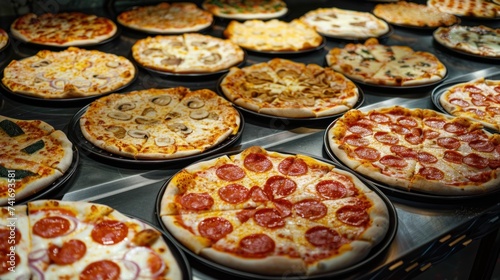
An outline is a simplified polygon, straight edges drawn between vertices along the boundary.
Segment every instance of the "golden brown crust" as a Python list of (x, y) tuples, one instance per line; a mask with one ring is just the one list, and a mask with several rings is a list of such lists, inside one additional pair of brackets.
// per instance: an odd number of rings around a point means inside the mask
[(247, 0), (243, 1), (239, 0), (206, 0), (202, 2), (202, 7), (216, 16), (223, 18), (242, 20), (257, 19), (267, 19), (276, 18), (285, 15), (288, 10), (285, 2), (281, 0)]
[(399, 2), (378, 4), (374, 7), (373, 13), (377, 16), (391, 23), (401, 25), (420, 27), (431, 27), (450, 26), (459, 23), (459, 18), (451, 14), (437, 10), (437, 9), (421, 4), (403, 1), (397, 1)]

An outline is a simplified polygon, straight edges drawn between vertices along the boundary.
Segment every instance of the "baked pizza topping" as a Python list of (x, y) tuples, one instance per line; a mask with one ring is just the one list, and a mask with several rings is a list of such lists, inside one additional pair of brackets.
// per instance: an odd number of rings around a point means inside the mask
[(323, 41), (322, 36), (317, 33), (314, 28), (309, 26), (298, 20), (294, 20), (287, 22), (274, 19), (269, 21), (255, 20), (248, 20), (242, 23), (237, 21), (231, 21), (223, 33), (226, 38), (246, 49), (256, 51), (274, 51), (278, 52), (287, 51), (301, 51), (313, 49), (319, 47)]
[(498, 187), (500, 168), (498, 161), (500, 157), (500, 135), (487, 133), (479, 123), (470, 121), (464, 118), (452, 117), (427, 109), (412, 109), (396, 106), (364, 112), (353, 110), (346, 112), (328, 131), (328, 144), (335, 156), (348, 167), (366, 176), (389, 186), (407, 190), (440, 195), (469, 195), (485, 193)]
[(221, 90), (230, 101), (242, 107), (259, 113), (277, 116), (297, 118), (312, 117), (321, 117), (338, 114), (348, 110), (356, 104), (359, 98), (359, 93), (357, 88), (350, 80), (328, 68), (324, 68), (314, 64), (303, 64), (284, 59), (275, 58), (269, 61), (242, 68), (231, 68), (230, 71), (220, 84)]
[(437, 57), (430, 53), (421, 51), (415, 51), (407, 46), (388, 46), (380, 44), (376, 38), (370, 38), (363, 44), (350, 43), (341, 48), (334, 48), (330, 50), (326, 56), (328, 66), (352, 79), (365, 83), (375, 85), (404, 86), (424, 85), (442, 80), (446, 75), (447, 71), (445, 66)]
[(38, 15), (31, 13), (26, 14), (16, 19), (11, 26), (11, 31), (13, 35), (24, 41), (37, 44), (63, 47), (66, 46), (74, 46), (89, 45), (99, 43), (111, 38), (116, 34), (117, 28), (112, 20), (102, 17), (76, 12), (65, 12), (61, 13), (49, 13)]
[(6, 31), (0, 28), (0, 50), (2, 50), (7, 44), (9, 40), (9, 37)]
[(404, 26), (421, 27), (427, 27), (431, 28), (433, 27), (450, 26), (459, 23), (459, 18), (447, 11), (441, 11), (433, 7), (412, 2), (400, 1), (392, 3), (383, 3), (376, 5), (373, 11), (374, 14), (390, 23)]
[(329, 36), (352, 39), (366, 39), (372, 37), (378, 37), (385, 34), (389, 31), (389, 25), (384, 21), (367, 12), (363, 12), (334, 8), (321, 8), (308, 12), (300, 18), (300, 20), (316, 29), (319, 33)]
[(428, 0), (427, 3), (428, 6), (439, 10), (443, 12), (449, 13), (460, 16), (472, 17), (483, 18), (496, 18), (500, 16), (500, 6), (498, 3), (482, 0), (468, 0), (464, 1), (452, 0)]
[(155, 5), (137, 7), (123, 12), (118, 15), (117, 20), (120, 24), (130, 28), (142, 31), (157, 33), (177, 33), (198, 31), (208, 27), (212, 24), (213, 20), (212, 14), (199, 8), (194, 3), (182, 2), (171, 3), (163, 2)]
[(124, 94), (112, 94), (101, 98), (91, 103), (80, 119), (80, 127), (85, 138), (93, 144), (100, 148), (115, 154), (131, 158), (146, 159), (165, 159), (182, 157), (201, 153), (221, 143), (229, 137), (238, 133), (240, 126), (240, 116), (230, 103), (215, 93), (206, 89), (191, 91), (182, 87), (166, 89), (150, 89), (131, 92)]
[(244, 61), (244, 52), (239, 46), (229, 41), (211, 36), (193, 33), (187, 33), (182, 35), (148, 37), (137, 41), (132, 48), (132, 54), (135, 60), (142, 66), (146, 68), (168, 73), (211, 73), (221, 71)]
[(267, 19), (276, 18), (285, 15), (288, 10), (285, 2), (281, 0), (206, 0), (202, 3), (202, 7), (206, 10), (219, 17), (244, 20), (251, 19)]
[(19, 60), (12, 60), (3, 71), (2, 83), (13, 93), (49, 99), (60, 99), (92, 96), (111, 92), (119, 89), (131, 83), (135, 77), (136, 73), (135, 67), (129, 60), (124, 57), (95, 50), (86, 50), (74, 47), (61, 51), (53, 51), (45, 50), (39, 51), (36, 55)]
[(454, 25), (450, 27), (441, 27), (436, 30), (433, 35), (434, 39), (442, 45), (451, 49), (465, 52), (470, 54), (488, 57), (492, 57), (496, 58), (500, 57), (500, 29), (491, 28), (483, 25), (475, 26)]
[(168, 231), (190, 250), (220, 264), (237, 269), (267, 275), (295, 274), (299, 275), (323, 273), (347, 267), (363, 259), (374, 246), (382, 241), (390, 224), (388, 210), (382, 199), (350, 173), (336, 169), (333, 165), (302, 155), (293, 155), (267, 151), (260, 147), (253, 146), (237, 154), (215, 158), (190, 165), (173, 176), (167, 185), (161, 201), (161, 218)]

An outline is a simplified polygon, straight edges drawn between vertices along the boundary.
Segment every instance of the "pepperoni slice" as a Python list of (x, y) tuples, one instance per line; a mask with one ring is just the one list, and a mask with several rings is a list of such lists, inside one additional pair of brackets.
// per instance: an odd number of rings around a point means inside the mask
[(468, 91), (470, 90), (466, 89), (470, 94), (470, 97), (475, 100), (485, 100), (488, 98), (481, 93), (484, 92), (480, 89), (476, 87), (473, 91)]
[(427, 152), (419, 152), (417, 156), (418, 161), (422, 163), (436, 163), (438, 160), (435, 156)]
[(380, 153), (375, 149), (370, 147), (359, 147), (354, 150), (354, 151), (357, 156), (362, 159), (365, 159), (371, 161), (375, 161), (380, 157)]
[(456, 138), (450, 137), (442, 137), (437, 139), (437, 144), (442, 147), (448, 149), (450, 149), (454, 150), (458, 149), (461, 145), (460, 141)]
[(33, 233), (44, 238), (50, 238), (59, 237), (65, 235), (71, 227), (71, 223), (68, 219), (58, 216), (50, 216), (42, 219), (36, 222), (33, 226)]
[(405, 127), (417, 127), (418, 125), (418, 123), (414, 118), (405, 116), (403, 117), (398, 118), (396, 122), (400, 125), (401, 125)]
[(328, 209), (321, 201), (312, 199), (305, 199), (294, 204), (293, 207), (295, 211), (295, 213), (301, 217), (308, 219), (313, 220), (319, 219), (327, 215)]
[(340, 235), (333, 229), (322, 226), (316, 226), (306, 230), (305, 237), (308, 242), (317, 247), (328, 250), (333, 250), (339, 248), (342, 244), (342, 239)]
[(495, 169), (500, 168), (500, 159), (491, 159), (489, 160), (489, 164), (488, 166), (493, 169)]
[(438, 117), (429, 117), (431, 118), (426, 118), (423, 120), (424, 124), (432, 128), (438, 129), (442, 129), (445, 126), (446, 122), (446, 121)]
[(436, 168), (432, 167), (424, 167), (420, 169), (418, 173), (422, 176), (429, 180), (442, 180), (444, 177), (444, 173), (440, 170)]
[(103, 245), (111, 245), (116, 244), (120, 242), (126, 238), (128, 234), (128, 226), (124, 223), (119, 221), (111, 220), (105, 220), (97, 224), (96, 224), (92, 230), (91, 235), (92, 239), (96, 242)]
[(452, 151), (448, 150), (446, 151), (445, 152), (443, 158), (447, 161), (452, 163), (461, 164), (463, 159), (463, 156), (459, 153), (455, 151)]
[(238, 166), (231, 164), (225, 164), (217, 168), (216, 173), (216, 174), (220, 179), (228, 181), (234, 181), (239, 180), (245, 177), (245, 175), (246, 175), (244, 170)]
[(500, 115), (500, 107), (494, 106), (487, 106), (485, 110), (490, 113), (494, 115)]
[(276, 208), (276, 209), (282, 217), (287, 217), (291, 215), (292, 213), (292, 209), (293, 205), (289, 200), (283, 199), (276, 199), (278, 200), (274, 200), (273, 203)]
[(381, 113), (371, 113), (369, 117), (370, 119), (371, 120), (377, 123), (382, 124), (388, 123), (390, 122), (390, 118), (386, 115)]
[(394, 124), (393, 123), (390, 127), (392, 132), (396, 133), (400, 135), (404, 135), (412, 133), (410, 132), (412, 131), (408, 128), (400, 125)]
[(299, 158), (289, 157), (280, 162), (278, 166), (278, 169), (282, 174), (292, 176), (298, 176), (306, 174), (308, 171), (308, 167), (304, 160)]
[(372, 128), (368, 125), (363, 123), (359, 123), (358, 121), (358, 123), (348, 126), (347, 129), (351, 132), (355, 134), (357, 134), (361, 136), (367, 136), (372, 134)]
[(464, 134), (467, 132), (467, 127), (464, 125), (457, 123), (446, 123), (443, 129), (448, 132), (451, 133), (459, 135)]
[(379, 160), (381, 164), (385, 165), (386, 166), (398, 168), (403, 168), (407, 166), (408, 164), (406, 160), (400, 157), (395, 156), (391, 155), (388, 155), (384, 156)]
[(58, 265), (66, 265), (71, 264), (77, 261), (82, 258), (85, 254), (87, 249), (85, 243), (79, 240), (73, 239), (63, 243), (62, 247), (56, 246), (58, 245), (51, 244), (48, 249), (48, 256), (52, 262)]
[(468, 107), (471, 105), (468, 102), (462, 99), (458, 98), (453, 98), (449, 100), (450, 103), (461, 107)]
[(243, 223), (247, 221), (251, 218), (252, 218), (255, 212), (255, 210), (253, 209), (245, 209), (236, 213), (236, 215), (238, 219), (241, 223)]
[(263, 189), (257, 186), (253, 186), (250, 191), (251, 195), (251, 199), (255, 202), (264, 202), (269, 200), (268, 196), (266, 194)]
[(464, 163), (472, 167), (478, 168), (480, 169), (488, 167), (489, 163), (489, 161), (488, 159), (474, 153), (471, 153), (463, 158), (463, 163)]
[(268, 159), (265, 155), (256, 153), (252, 153), (248, 155), (247, 155), (244, 160), (244, 165), (247, 169), (252, 171), (262, 173), (260, 172), (265, 172), (271, 169), (273, 166), (272, 162)]
[(424, 141), (424, 137), (423, 139), (422, 134), (418, 134), (410, 133), (411, 134), (406, 134), (404, 137), (407, 142), (411, 144), (416, 145), (420, 144)]
[(469, 176), (466, 178), (470, 180), (473, 182), (479, 183), (483, 183), (489, 181), (491, 178), (491, 173), (489, 172), (481, 172), (483, 173), (474, 174), (473, 176)]
[(151, 274), (153, 275), (157, 275), (162, 272), (165, 268), (165, 265), (163, 259), (158, 255), (154, 253), (150, 253), (147, 258), (147, 267), (148, 267)]
[(390, 148), (391, 152), (392, 152), (401, 157), (406, 159), (410, 158), (413, 159), (417, 159), (418, 155), (418, 153), (412, 149), (401, 145), (395, 145)]
[(469, 146), (473, 149), (480, 152), (491, 152), (495, 150), (495, 146), (492, 142), (484, 140), (474, 140), (470, 142), (469, 141)]
[[(500, 93), (500, 86), (495, 86), (494, 88), (494, 92), (495, 91)], [(499, 95), (496, 95), (496, 97), (500, 97)]]
[(347, 193), (347, 189), (341, 182), (332, 180), (323, 180), (316, 184), (316, 191), (323, 197), (327, 199), (336, 199), (345, 197)]
[(471, 97), (474, 98), (476, 98), (473, 96), (479, 94), (482, 96), (482, 94), (480, 94), (482, 91), (481, 89), (473, 85), (465, 85), (463, 89), (467, 92), (469, 92)]
[[(11, 246), (17, 245), (21, 239), (21, 233), (16, 227), (13, 233), (9, 228), (0, 228), (0, 250), (9, 250)], [(11, 233), (14, 234), (13, 239), (10, 239)], [(14, 241), (9, 241), (12, 240)]]
[(346, 224), (354, 226), (362, 226), (369, 222), (370, 218), (369, 215), (364, 207), (357, 205), (345, 205), (337, 210), (336, 213), (336, 217), (341, 221)]
[(343, 139), (344, 142), (349, 145), (358, 147), (365, 146), (369, 145), (370, 141), (368, 139), (364, 138), (359, 135), (355, 134), (350, 134), (352, 135), (345, 136)]
[(376, 132), (374, 135), (375, 139), (380, 142), (386, 144), (390, 145), (394, 145), (398, 143), (399, 141), (399, 140), (396, 136), (392, 135), (387, 132)]
[(250, 191), (245, 187), (239, 184), (230, 184), (228, 185), (223, 187), (218, 190), (218, 193), (221, 199), (232, 204), (236, 204), (241, 203), (247, 201), (250, 197)]
[(199, 223), (198, 228), (200, 235), (211, 240), (215, 242), (216, 241), (224, 237), (233, 231), (233, 226), (228, 220), (221, 217), (211, 217), (203, 220)]
[(473, 131), (469, 133), (457, 136), (459, 137), (457, 138), (461, 141), (469, 143), (476, 140), (487, 140), (488, 138), (482, 130), (481, 131), (477, 130), (479, 131)]
[(283, 197), (287, 196), (291, 194), (295, 191), (297, 186), (295, 182), (294, 181), (282, 176), (277, 175), (269, 178), (266, 182), (264, 186), (264, 191), (267, 195), (268, 197), (272, 199), (276, 197)]
[(80, 275), (80, 280), (93, 280), (97, 279), (104, 280), (114, 280), (119, 279), (120, 275), (120, 267), (115, 263), (109, 260), (102, 260), (91, 263), (84, 268)]
[(440, 136), (440, 133), (436, 131), (428, 129), (423, 131), (423, 135), (424, 139), (434, 139)]
[[(6, 273), (10, 272), (8, 268), (14, 267), (18, 267), (18, 266), (20, 262), (20, 258), (17, 253), (14, 253), (13, 257), (8, 255), (11, 254), (10, 250), (0, 250), (0, 275), (6, 274)], [(14, 259), (12, 261), (11, 257), (12, 258)], [(10, 262), (14, 261), (13, 262), (13, 263)]]
[(190, 210), (206, 210), (210, 209), (213, 205), (214, 201), (210, 194), (206, 193), (190, 193), (183, 195), (180, 199), (180, 204), (181, 204), (183, 208)]
[(254, 217), (253, 217), (257, 224), (263, 227), (270, 228), (279, 228), (285, 226), (285, 221), (277, 209), (266, 208), (264, 209), (260, 209), (255, 212)]
[(253, 234), (246, 236), (239, 241), (239, 246), (244, 254), (252, 256), (260, 256), (268, 254), (275, 250), (275, 244), (274, 240), (265, 234)]
[[(487, 106), (491, 103), (487, 100), (481, 100), (473, 99), (472, 102), (475, 106)], [(485, 113), (477, 109), (472, 109), (470, 108), (465, 111), (467, 111), (482, 112), (483, 114)]]

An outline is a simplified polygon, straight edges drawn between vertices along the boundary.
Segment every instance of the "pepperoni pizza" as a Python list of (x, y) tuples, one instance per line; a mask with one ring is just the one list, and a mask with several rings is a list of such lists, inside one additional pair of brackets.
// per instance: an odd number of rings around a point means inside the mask
[(338, 169), (328, 163), (300, 154), (294, 155), (268, 151), (254, 145), (236, 154), (222, 156), (190, 165), (173, 176), (166, 186), (160, 205), (160, 216), (165, 226), (172, 235), (188, 249), (205, 258), (231, 268), (266, 275), (309, 275), (327, 272), (347, 267), (358, 262), (367, 256), (372, 248), (384, 239), (390, 224), (388, 209), (383, 200), (352, 174)]
[(481, 124), (464, 118), (448, 116), (428, 109), (412, 109), (397, 106), (364, 112), (357, 110), (350, 110), (335, 122), (327, 131), (328, 145), (335, 156), (351, 169), (386, 185), (407, 190), (437, 195), (469, 195), (485, 193), (497, 189), (500, 185), (500, 135), (486, 132)]
[(162, 237), (160, 232), (140, 221), (130, 218), (107, 206), (93, 203), (49, 200), (30, 201), (27, 205), (0, 208), (0, 279), (56, 279), (182, 279), (182, 270)]

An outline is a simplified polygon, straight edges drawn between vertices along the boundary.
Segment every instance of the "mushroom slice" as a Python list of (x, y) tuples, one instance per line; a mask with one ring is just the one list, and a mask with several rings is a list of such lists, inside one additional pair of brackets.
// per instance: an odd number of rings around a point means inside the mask
[(141, 114), (142, 116), (149, 117), (153, 117), (157, 116), (157, 111), (153, 108), (149, 107), (145, 109), (144, 109), (142, 113)]
[(206, 103), (202, 100), (198, 98), (192, 98), (188, 100), (187, 99), (186, 104), (185, 102), (186, 106), (192, 109), (197, 109), (203, 107), (205, 104)]
[(105, 65), (110, 68), (116, 68), (120, 66), (120, 63), (115, 61), (107, 61)]
[(161, 95), (163, 96), (153, 97), (155, 98), (151, 99), (151, 102), (157, 105), (164, 106), (168, 105), (172, 100), (171, 96), (167, 95)]
[(171, 130), (175, 132), (179, 132), (183, 134), (190, 134), (192, 131), (192, 129), (181, 123), (172, 123), (174, 124), (169, 124), (167, 127)]
[(108, 117), (119, 120), (123, 120), (124, 121), (132, 119), (132, 116), (130, 114), (122, 112), (110, 112), (109, 114), (108, 112)]
[(134, 119), (137, 124), (153, 124), (158, 122), (158, 120), (156, 119), (147, 118), (143, 117), (138, 117)]
[(198, 120), (200, 120), (208, 117), (209, 116), (209, 112), (208, 111), (203, 109), (198, 109), (200, 110), (195, 110), (191, 112), (189, 116), (193, 119)]
[(219, 119), (219, 115), (215, 112), (210, 112), (208, 118), (213, 120), (217, 120)]
[(134, 103), (130, 102), (126, 102), (118, 104), (115, 108), (120, 111), (128, 111), (133, 109), (137, 106)]
[(149, 133), (148, 131), (142, 130), (132, 129), (134, 130), (130, 130), (126, 133), (130, 136), (134, 138), (142, 139), (146, 139), (149, 138)]
[(42, 61), (35, 62), (30, 66), (33, 68), (37, 68), (47, 66), (50, 64), (51, 64), (51, 62), (47, 60), (40, 60)]
[(155, 144), (160, 147), (163, 147), (171, 145), (175, 143), (174, 139), (171, 138), (167, 136), (163, 136), (165, 137), (161, 137), (155, 138)]
[(157, 54), (161, 54), (161, 49), (155, 48), (149, 48), (145, 50), (142, 53), (147, 56), (157, 53)]
[(125, 137), (126, 133), (126, 129), (120, 126), (112, 125), (105, 129), (108, 131), (112, 132), (115, 137), (119, 139), (123, 139)]
[(206, 56), (201, 59), (203, 63), (207, 65), (211, 65), (215, 64), (221, 60), (222, 58), (220, 54), (216, 53), (211, 53), (210, 55)]
[(181, 58), (176, 57), (171, 55), (172, 56), (168, 56), (160, 61), (161, 64), (167, 66), (175, 66), (180, 65), (183, 61), (183, 59)]

